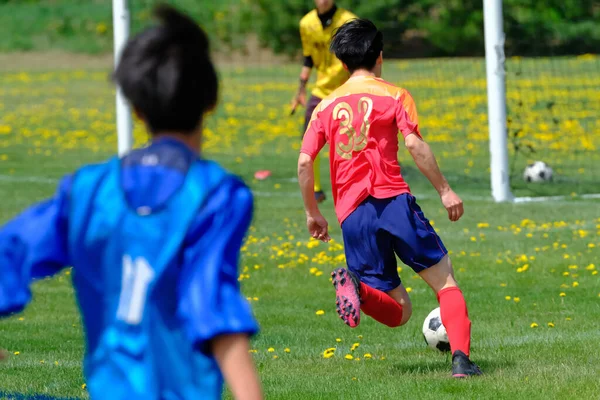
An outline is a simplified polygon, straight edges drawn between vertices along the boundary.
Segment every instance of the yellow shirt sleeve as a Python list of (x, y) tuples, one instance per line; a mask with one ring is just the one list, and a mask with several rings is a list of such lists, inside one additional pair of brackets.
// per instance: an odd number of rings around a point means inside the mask
[(302, 46), (303, 56), (307, 57), (311, 55), (313, 50), (311, 40), (306, 28), (302, 22), (300, 24), (300, 34)]

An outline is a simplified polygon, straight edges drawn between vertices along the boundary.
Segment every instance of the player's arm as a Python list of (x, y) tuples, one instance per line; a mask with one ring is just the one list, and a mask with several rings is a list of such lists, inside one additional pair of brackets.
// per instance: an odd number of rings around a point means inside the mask
[(251, 191), (238, 179), (228, 177), (224, 182), (210, 197), (203, 207), (187, 235), (185, 243), (182, 273), (180, 277), (180, 285), (178, 315), (184, 321), (189, 336), (199, 351), (211, 354), (215, 357), (226, 381), (236, 400), (249, 400), (262, 399), (260, 380), (248, 351), (250, 337), (259, 330), (248, 303), (241, 293), (238, 280), (238, 261), (243, 240), (252, 219), (253, 201)]
[(294, 114), (298, 106), (299, 105), (306, 106), (306, 87), (314, 65), (310, 51), (310, 44), (309, 35), (300, 24), (300, 34), (304, 59), (303, 66), (300, 73), (299, 80), (299, 87), (292, 101), (292, 109), (291, 114)]
[(330, 237), (328, 233), (328, 224), (326, 220), (320, 212), (314, 193), (314, 159), (326, 142), (325, 134), (322, 123), (316, 116), (318, 112), (319, 108), (317, 108), (314, 113), (304, 137), (300, 155), (298, 161), (298, 180), (304, 203), (307, 221), (307, 226), (311, 236), (325, 242), (329, 241)]
[(31, 300), (31, 294), (29, 287), (31, 281), (53, 275), (69, 264), (67, 245), (67, 211), (68, 193), (70, 189), (71, 177), (62, 181), (55, 196), (31, 207), (15, 218), (0, 228), (0, 317), (21, 311)]
[(439, 194), (442, 202), (448, 212), (448, 216), (451, 221), (456, 221), (462, 216), (464, 212), (462, 200), (451, 188), (441, 171), (433, 152), (427, 143), (419, 136), (415, 134), (411, 134), (405, 137), (405, 144), (420, 171), (428, 179)]
[(419, 169), (430, 182), (439, 194), (443, 205), (447, 210), (450, 221), (456, 221), (462, 216), (464, 212), (462, 200), (459, 197), (450, 187), (446, 179), (440, 169), (434, 154), (430, 147), (423, 139), (420, 134), (418, 127), (418, 118), (415, 104), (411, 95), (407, 92), (402, 94), (399, 98), (396, 105), (396, 120), (399, 130), (404, 137), (405, 145), (410, 153), (416, 164)]

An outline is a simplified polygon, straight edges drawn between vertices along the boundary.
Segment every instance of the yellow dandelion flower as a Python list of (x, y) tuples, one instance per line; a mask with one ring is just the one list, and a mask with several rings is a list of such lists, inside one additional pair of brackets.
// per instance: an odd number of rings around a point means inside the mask
[(354, 358), (351, 354), (347, 354), (346, 356), (345, 354), (345, 359), (349, 360), (353, 360)]
[(566, 317), (565, 319), (566, 321), (570, 321), (573, 319), (570, 317)]
[(81, 385), (81, 388), (84, 390), (86, 390), (87, 386), (85, 383)]
[(407, 287), (406, 289), (407, 293), (411, 293), (413, 289), (411, 287)]
[(555, 324), (552, 322), (548, 322), (548, 327), (553, 328), (555, 327)]
[(510, 299), (511, 301), (511, 296), (505, 296), (505, 300), (509, 301)]
[(323, 357), (327, 359), (328, 358), (330, 358), (334, 356), (336, 348), (327, 348), (323, 353)]
[(338, 343), (342, 341), (342, 340), (343, 339), (339, 338), (334, 339), (337, 341), (335, 342), (339, 342)]
[(317, 312), (316, 310), (316, 315), (319, 316), (324, 315), (325, 313), (325, 311), (323, 310), (318, 310)]
[(597, 275), (598, 273), (598, 271), (596, 270), (592, 272), (592, 275)]
[(288, 348), (286, 348), (285, 347), (284, 352), (289, 353), (292, 351)]
[(593, 264), (589, 264), (586, 268), (586, 270), (591, 271), (595, 269), (595, 265)]
[(358, 337), (357, 335), (358, 339), (363, 339), (363, 335), (358, 335)]
[(580, 284), (576, 281), (572, 283), (573, 288), (574, 287), (578, 287), (579, 285)]
[(501, 288), (502, 287), (506, 287), (508, 285), (505, 283), (500, 283)]
[(102, 35), (106, 33), (108, 29), (107, 25), (103, 23), (100, 23), (96, 25), (96, 33), (100, 35)]
[(266, 351), (270, 352), (274, 352), (276, 350), (272, 347), (271, 347)]
[(539, 325), (537, 323), (533, 322), (534, 323), (531, 323), (530, 327), (533, 328), (537, 328)]
[(16, 351), (12, 354), (16, 355), (20, 355), (20, 352), (18, 351)]
[(373, 356), (369, 353), (365, 353), (363, 357), (366, 359), (371, 359), (372, 357)]
[(566, 293), (564, 292), (562, 292), (558, 295), (561, 297), (566, 297)]
[(516, 303), (520, 302), (520, 298), (519, 297), (515, 297), (514, 296), (513, 301)]

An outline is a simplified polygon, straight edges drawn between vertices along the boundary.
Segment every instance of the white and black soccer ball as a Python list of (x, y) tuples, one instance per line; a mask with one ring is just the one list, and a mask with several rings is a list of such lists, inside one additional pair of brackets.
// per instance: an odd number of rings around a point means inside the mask
[(441, 319), (440, 308), (438, 307), (430, 312), (428, 316), (425, 318), (422, 331), (427, 345), (433, 349), (436, 349), (442, 352), (450, 352), (450, 345), (446, 331)]
[(547, 182), (552, 180), (553, 176), (553, 171), (551, 167), (542, 161), (536, 161), (525, 168), (523, 175), (524, 180), (529, 183), (534, 183)]

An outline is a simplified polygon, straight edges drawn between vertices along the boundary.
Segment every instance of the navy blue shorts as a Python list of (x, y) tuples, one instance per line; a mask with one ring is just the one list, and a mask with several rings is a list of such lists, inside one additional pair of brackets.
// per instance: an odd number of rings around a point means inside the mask
[(350, 270), (359, 276), (361, 281), (378, 290), (389, 291), (399, 286), (401, 281), (397, 271), (396, 255), (417, 273), (438, 263), (447, 253), (445, 246), (416, 202), (416, 198), (409, 193), (386, 199), (367, 198), (342, 222), (342, 229), (347, 265)]

